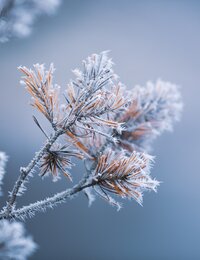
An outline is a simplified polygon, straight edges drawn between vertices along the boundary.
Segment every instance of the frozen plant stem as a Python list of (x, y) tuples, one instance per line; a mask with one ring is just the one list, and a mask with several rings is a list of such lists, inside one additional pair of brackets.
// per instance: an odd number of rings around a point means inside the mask
[(9, 216), (12, 211), (13, 206), (15, 202), (19, 191), (21, 186), (26, 178), (35, 167), (44, 154), (44, 153), (50, 149), (53, 144), (62, 133), (63, 135), (63, 131), (59, 130), (56, 130), (50, 139), (46, 141), (46, 144), (42, 147), (40, 151), (36, 153), (34, 158), (33, 159), (28, 165), (27, 167), (24, 167), (20, 169), (20, 174), (18, 179), (15, 184), (11, 193), (9, 197), (8, 203), (6, 207), (6, 215), (8, 219), (9, 217)]
[[(58, 204), (65, 202), (67, 198), (69, 198), (83, 190), (96, 184), (97, 184), (97, 181), (93, 180), (86, 182), (86, 178), (83, 178), (79, 183), (70, 189), (60, 192), (54, 195), (53, 196), (40, 201), (35, 202), (16, 210), (14, 210), (9, 214), (9, 218), (20, 219), (24, 219), (27, 217), (31, 217), (35, 215), (35, 212), (39, 212), (43, 211), (43, 212), (48, 208), (52, 208)], [(1, 214), (0, 212), (0, 219), (7, 219), (8, 217), (6, 213), (2, 212)]]

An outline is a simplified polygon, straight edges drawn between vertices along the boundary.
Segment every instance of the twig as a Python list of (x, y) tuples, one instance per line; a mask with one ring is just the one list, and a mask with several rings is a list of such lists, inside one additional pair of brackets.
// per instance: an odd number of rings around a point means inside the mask
[(43, 200), (32, 203), (27, 206), (23, 206), (22, 208), (14, 210), (8, 214), (5, 212), (1, 212), (0, 215), (0, 220), (9, 218), (13, 219), (17, 218), (24, 219), (24, 218), (34, 216), (35, 212), (40, 211), (44, 212), (47, 208), (52, 208), (58, 204), (64, 202), (68, 198), (85, 189), (86, 188), (93, 186), (98, 182), (92, 179), (91, 180), (91, 181), (86, 182), (86, 177), (85, 177), (76, 185), (70, 189), (65, 190)]

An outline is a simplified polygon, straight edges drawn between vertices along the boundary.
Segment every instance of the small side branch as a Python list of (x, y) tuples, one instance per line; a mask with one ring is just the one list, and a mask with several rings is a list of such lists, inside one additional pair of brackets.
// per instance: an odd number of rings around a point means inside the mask
[(34, 168), (47, 150), (50, 149), (53, 144), (56, 140), (62, 133), (63, 132), (59, 130), (54, 133), (50, 139), (46, 141), (45, 145), (42, 147), (40, 151), (36, 153), (34, 158), (33, 159), (28, 165), (27, 167), (24, 167), (20, 169), (20, 174), (17, 181), (16, 182), (11, 193), (5, 210), (7, 215), (9, 215), (12, 210), (14, 204), (19, 191), (24, 181)]
[(36, 212), (40, 211), (43, 212), (48, 208), (52, 208), (58, 204), (65, 202), (67, 198), (69, 198), (88, 187), (94, 186), (96, 183), (95, 179), (88, 182), (87, 183), (84, 177), (79, 183), (72, 188), (58, 193), (51, 197), (46, 198), (46, 199), (29, 204), (28, 206), (24, 206), (21, 208), (14, 210), (8, 214), (5, 212), (0, 213), (0, 219), (8, 219), (6, 218), (14, 219), (18, 218), (19, 219), (23, 219), (27, 217), (31, 217), (35, 215), (35, 211)]

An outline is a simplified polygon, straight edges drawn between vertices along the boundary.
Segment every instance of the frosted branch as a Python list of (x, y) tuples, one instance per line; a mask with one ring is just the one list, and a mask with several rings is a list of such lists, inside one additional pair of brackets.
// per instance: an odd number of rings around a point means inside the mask
[[(60, 103), (60, 87), (53, 83), (53, 73), (55, 69), (52, 64), (47, 71), (44, 65), (35, 64), (33, 70), (22, 66), (18, 67), (23, 74), (22, 80), (31, 96), (31, 104), (36, 110), (44, 115), (54, 129), (54, 133), (49, 137), (41, 126), (36, 118), (34, 120), (41, 131), (47, 137), (47, 141), (27, 166), (20, 169), (20, 174), (9, 197), (6, 207), (0, 213), (0, 219), (32, 217), (37, 211), (44, 211), (55, 206), (83, 190), (91, 203), (94, 198), (90, 193), (92, 186), (97, 194), (111, 204), (120, 208), (120, 204), (112, 198), (112, 194), (125, 198), (133, 199), (142, 205), (143, 193), (147, 190), (155, 191), (160, 183), (151, 177), (150, 172), (153, 157), (145, 152), (150, 141), (164, 131), (172, 129), (173, 122), (179, 119), (182, 108), (182, 100), (179, 89), (176, 85), (159, 80), (154, 84), (148, 82), (146, 87), (135, 86), (132, 90), (132, 95), (119, 81), (113, 69), (113, 63), (106, 51), (99, 54), (93, 54), (84, 61), (82, 70), (74, 69), (75, 79), (68, 84), (64, 94), (64, 103)], [(60, 179), (60, 173), (71, 180), (73, 176), (68, 170), (73, 164), (70, 157), (75, 157), (84, 161), (87, 175), (75, 186), (45, 199), (17, 209), (15, 207), (17, 196), (21, 194), (25, 183), (37, 165), (40, 171), (40, 176), (51, 174), (54, 180)], [(4, 164), (0, 170), (0, 184), (1, 184), (4, 172)], [(60, 144), (57, 140), (62, 134), (64, 138)]]
[(36, 153), (34, 158), (33, 159), (28, 165), (27, 167), (24, 167), (20, 169), (20, 174), (9, 197), (8, 203), (6, 208), (7, 216), (12, 210), (12, 208), (16, 200), (16, 198), (19, 192), (20, 188), (27, 177), (34, 169), (37, 164), (47, 150), (51, 148), (52, 145), (56, 140), (62, 133), (62, 131), (56, 131), (52, 137), (48, 140), (47, 140), (46, 144), (42, 147), (40, 151)]
[[(96, 184), (96, 182), (92, 179), (88, 182), (87, 183), (84, 177), (80, 182), (80, 183), (76, 185), (72, 188), (58, 193), (51, 197), (49, 197), (43, 200), (32, 203), (19, 209), (14, 210), (10, 213), (9, 214), (9, 218), (17, 219), (23, 219), (27, 217), (31, 217), (35, 215), (36, 212), (45, 212), (47, 208), (52, 208), (61, 203), (65, 202), (67, 198), (71, 198), (74, 195), (83, 190)], [(1, 212), (0, 215), (0, 219), (4, 219), (8, 218), (8, 216), (5, 212)]]

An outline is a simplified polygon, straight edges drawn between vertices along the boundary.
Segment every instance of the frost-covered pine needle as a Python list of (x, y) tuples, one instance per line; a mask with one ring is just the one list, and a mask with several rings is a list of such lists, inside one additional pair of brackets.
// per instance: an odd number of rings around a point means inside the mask
[(131, 93), (132, 95), (132, 101), (127, 109), (120, 117), (122, 122), (125, 122), (124, 129), (119, 137), (120, 138), (122, 147), (132, 150), (136, 147), (147, 150), (153, 139), (162, 133), (166, 130), (171, 131), (173, 128), (173, 123), (179, 120), (182, 110), (183, 106), (182, 99), (180, 92), (180, 87), (174, 84), (160, 80), (158, 80), (155, 84), (151, 82), (147, 82), (146, 86), (140, 86), (138, 85), (132, 89)]
[[(67, 198), (71, 198), (82, 190), (91, 204), (95, 198), (91, 192), (93, 190), (110, 204), (120, 209), (121, 205), (111, 195), (118, 195), (116, 197), (133, 199), (142, 205), (143, 199), (143, 193), (147, 190), (156, 191), (160, 183), (151, 177), (150, 172), (153, 159), (146, 151), (154, 138), (166, 130), (171, 130), (175, 121), (179, 120), (182, 109), (182, 100), (179, 87), (173, 84), (159, 80), (154, 84), (149, 81), (145, 87), (138, 86), (128, 90), (119, 80), (113, 69), (113, 63), (106, 51), (99, 54), (93, 54), (83, 61), (82, 69), (72, 70), (76, 78), (69, 82), (64, 92), (63, 99), (59, 96), (61, 88), (52, 82), (54, 69), (52, 64), (47, 71), (44, 65), (35, 64), (33, 70), (22, 66), (18, 67), (24, 75), (22, 79), (32, 99), (32, 105), (40, 113), (44, 115), (52, 127), (53, 133), (48, 135), (34, 116), (34, 121), (47, 139), (45, 143), (26, 167), (21, 167), (19, 176), (10, 194), (7, 204), (0, 213), (0, 219), (9, 218), (24, 218), (34, 216), (36, 212), (44, 211), (48, 208), (54, 208), (57, 204), (65, 202)], [(74, 176), (67, 171), (77, 161), (71, 162), (71, 156), (83, 160), (86, 173), (80, 172), (83, 176), (78, 184), (54, 195), (20, 208), (15, 207), (17, 198), (29, 177), (35, 173), (36, 165), (40, 170), (40, 175), (44, 176), (51, 172), (54, 180), (60, 177), (60, 172), (71, 180)]]
[(156, 191), (159, 182), (151, 178), (150, 174), (150, 170), (152, 163), (153, 158), (145, 153), (133, 152), (128, 158), (123, 152), (119, 153), (116, 153), (109, 149), (103, 155), (99, 157), (97, 165), (93, 173), (98, 185), (103, 189), (105, 193), (108, 191), (112, 193), (116, 194), (124, 198), (132, 198), (136, 200), (140, 204), (142, 204), (143, 192), (146, 190), (151, 190)]

